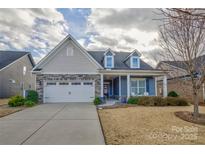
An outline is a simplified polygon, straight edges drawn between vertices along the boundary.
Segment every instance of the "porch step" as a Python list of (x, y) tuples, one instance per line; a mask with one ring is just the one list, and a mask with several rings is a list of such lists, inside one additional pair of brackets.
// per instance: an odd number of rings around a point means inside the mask
[(110, 106), (114, 105), (118, 102), (120, 101), (118, 100), (105, 100), (107, 101), (103, 104), (98, 105), (98, 107)]

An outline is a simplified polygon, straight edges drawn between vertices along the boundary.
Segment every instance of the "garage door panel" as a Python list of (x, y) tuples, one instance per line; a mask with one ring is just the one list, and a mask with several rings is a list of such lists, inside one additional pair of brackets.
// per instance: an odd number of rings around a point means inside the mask
[(59, 84), (53, 85), (48, 85), (44, 87), (44, 100), (45, 102), (54, 103), (63, 102), (61, 103), (68, 102), (89, 102), (93, 101), (95, 94), (94, 86), (93, 82), (92, 84), (82, 82), (80, 85), (71, 85), (73, 84), (65, 85), (57, 85)]

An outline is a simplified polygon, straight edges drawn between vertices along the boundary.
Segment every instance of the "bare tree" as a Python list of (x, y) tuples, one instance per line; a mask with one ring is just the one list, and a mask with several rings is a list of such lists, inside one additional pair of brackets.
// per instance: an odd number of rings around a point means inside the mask
[(193, 95), (194, 105), (194, 116), (196, 119), (199, 115), (199, 108), (198, 106), (199, 102), (198, 93), (199, 95), (199, 90), (204, 82), (205, 78), (205, 59), (202, 55), (204, 54), (205, 44), (205, 9), (160, 9), (160, 15), (162, 15), (161, 22), (162, 20), (162, 25), (160, 25), (160, 45), (163, 49), (163, 53), (161, 55), (165, 56), (166, 59), (177, 62), (179, 61), (184, 67), (187, 73), (191, 79)]

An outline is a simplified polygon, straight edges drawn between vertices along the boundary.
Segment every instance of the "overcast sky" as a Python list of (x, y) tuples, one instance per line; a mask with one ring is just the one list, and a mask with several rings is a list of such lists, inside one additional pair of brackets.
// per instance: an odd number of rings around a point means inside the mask
[(159, 48), (156, 41), (158, 37), (158, 23), (155, 19), (159, 18), (154, 12), (158, 10), (152, 9), (0, 9), (0, 50), (23, 50), (30, 51), (37, 62), (44, 56), (65, 37), (69, 32), (75, 38), (88, 50), (101, 50), (109, 48), (118, 51), (132, 52), (135, 48), (141, 52), (145, 61), (151, 64), (154, 64), (154, 60), (150, 58), (150, 55), (157, 52)]

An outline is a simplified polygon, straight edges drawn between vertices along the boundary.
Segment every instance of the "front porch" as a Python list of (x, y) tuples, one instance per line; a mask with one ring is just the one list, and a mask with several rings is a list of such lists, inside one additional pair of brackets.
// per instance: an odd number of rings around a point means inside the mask
[[(102, 100), (106, 103), (111, 104), (114, 102), (126, 103), (129, 97), (132, 96), (157, 96), (157, 77), (162, 76), (161, 71), (160, 74), (154, 74), (154, 73), (146, 75), (145, 72), (143, 76), (143, 74), (139, 74), (139, 72), (135, 73), (129, 73), (131, 74), (125, 73), (107, 73), (103, 72), (105, 73), (101, 73), (101, 86), (100, 96)], [(167, 80), (166, 75), (163, 74), (164, 78), (163, 87), (164, 85), (163, 92), (163, 96), (166, 97), (167, 95)]]

